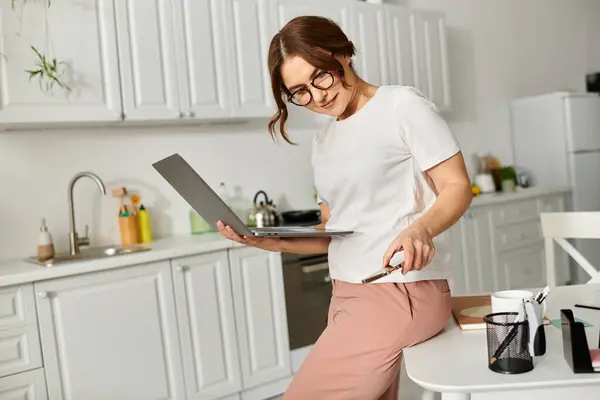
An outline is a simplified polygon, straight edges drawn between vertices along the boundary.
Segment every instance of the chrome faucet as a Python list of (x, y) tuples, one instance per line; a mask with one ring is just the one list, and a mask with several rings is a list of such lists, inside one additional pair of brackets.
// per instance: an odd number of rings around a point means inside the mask
[(68, 192), (69, 198), (69, 217), (70, 227), (69, 238), (70, 254), (75, 255), (79, 253), (79, 246), (85, 245), (89, 245), (88, 229), (86, 225), (86, 232), (84, 237), (79, 238), (76, 229), (74, 207), (73, 189), (76, 182), (83, 177), (87, 177), (93, 180), (98, 186), (102, 194), (106, 196), (106, 189), (104, 184), (98, 176), (91, 172), (81, 172), (77, 174), (70, 180)]

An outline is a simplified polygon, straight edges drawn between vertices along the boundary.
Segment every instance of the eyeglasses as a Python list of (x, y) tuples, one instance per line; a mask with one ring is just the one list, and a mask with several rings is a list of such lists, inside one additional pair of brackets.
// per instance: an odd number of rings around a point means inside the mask
[[(287, 100), (292, 103), (298, 106), (306, 106), (312, 101), (313, 97), (311, 92), (308, 87), (305, 87), (300, 89), (289, 95)], [(334, 83), (334, 78), (332, 74), (328, 71), (323, 71), (314, 78), (310, 84), (317, 89), (322, 90), (326, 90), (332, 87)]]

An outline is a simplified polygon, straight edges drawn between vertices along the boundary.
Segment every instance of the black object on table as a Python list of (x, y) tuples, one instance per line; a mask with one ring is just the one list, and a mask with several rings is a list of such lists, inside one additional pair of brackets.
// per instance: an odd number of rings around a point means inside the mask
[(517, 321), (518, 312), (504, 312), (486, 315), (483, 320), (486, 322), (487, 338), (488, 360), (488, 368), (495, 372), (506, 374), (518, 374), (527, 372), (533, 370), (533, 358), (529, 351), (529, 325), (527, 320)]
[[(562, 333), (564, 358), (571, 368), (574, 373), (594, 373), (599, 371), (594, 371), (591, 360), (590, 351), (587, 341), (584, 324), (575, 320), (572, 310), (568, 309), (561, 309), (561, 329)], [(598, 346), (600, 348), (600, 339)]]

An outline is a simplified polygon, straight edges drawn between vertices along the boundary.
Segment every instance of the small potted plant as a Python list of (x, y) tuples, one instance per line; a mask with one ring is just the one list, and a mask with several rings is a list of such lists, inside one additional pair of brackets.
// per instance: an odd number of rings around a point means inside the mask
[(502, 192), (515, 192), (515, 186), (516, 174), (514, 168), (511, 166), (506, 166), (498, 169), (497, 174), (498, 172), (499, 179), (501, 183)]

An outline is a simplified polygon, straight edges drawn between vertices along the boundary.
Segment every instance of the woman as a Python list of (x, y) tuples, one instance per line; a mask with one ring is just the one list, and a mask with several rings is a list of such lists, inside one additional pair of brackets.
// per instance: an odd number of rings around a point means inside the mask
[[(229, 227), (219, 223), (219, 229), (225, 237), (243, 244), (271, 251), (306, 254), (328, 252), (333, 291), (327, 326), (284, 395), (284, 399), (393, 399), (398, 397), (399, 371), (403, 349), (429, 339), (444, 328), (451, 313), (450, 292), (447, 279), (452, 275), (447, 261), (437, 256), (433, 239), (453, 225), (467, 209), (471, 200), (471, 188), (462, 155), (454, 136), (434, 105), (413, 88), (402, 86), (374, 86), (360, 79), (350, 61), (356, 50), (341, 29), (329, 19), (306, 16), (293, 19), (272, 39), (268, 59), (273, 93), (278, 110), (269, 124), (269, 131), (274, 138), (277, 124), (282, 138), (291, 143), (285, 129), (288, 102), (334, 118), (325, 131), (317, 134), (313, 139), (312, 162), (323, 227), (355, 230), (354, 234), (345, 237), (284, 239), (240, 237)], [(402, 268), (373, 283), (361, 284), (362, 280), (383, 268), (387, 268), (393, 255), (403, 249), (405, 258)]]

